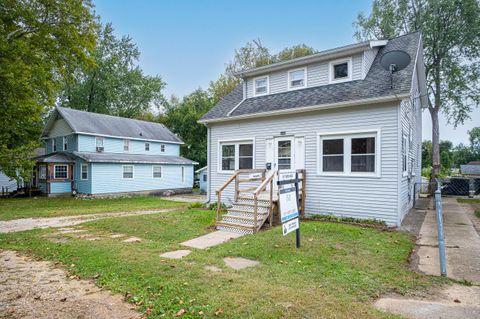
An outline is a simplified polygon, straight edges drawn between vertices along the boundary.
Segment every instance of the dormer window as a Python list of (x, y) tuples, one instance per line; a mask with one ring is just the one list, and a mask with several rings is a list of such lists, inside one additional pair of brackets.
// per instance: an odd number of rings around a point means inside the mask
[(347, 59), (338, 60), (330, 62), (330, 78), (329, 76), (330, 82), (340, 82), (347, 81), (351, 80), (352, 76), (352, 62), (351, 58), (347, 58)]
[(288, 73), (289, 77), (289, 89), (295, 89), (304, 88), (306, 85), (306, 70), (307, 69), (303, 68), (301, 69), (293, 70)]
[(262, 77), (254, 79), (254, 95), (256, 96), (268, 94), (268, 84), (269, 80), (268, 76), (264, 76), (266, 77)]

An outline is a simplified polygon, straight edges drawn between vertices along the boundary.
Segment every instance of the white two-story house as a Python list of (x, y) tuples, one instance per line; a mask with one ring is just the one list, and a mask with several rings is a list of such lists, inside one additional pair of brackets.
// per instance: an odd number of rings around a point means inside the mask
[[(389, 40), (368, 41), (324, 51), (312, 55), (239, 72), (242, 82), (199, 121), (208, 127), (208, 195), (211, 202), (217, 201), (216, 191), (238, 170), (267, 169), (267, 175), (283, 169), (305, 170), (305, 214), (332, 214), (338, 216), (381, 220), (390, 225), (399, 225), (413, 203), (415, 181), (420, 179), (421, 161), (421, 109), (426, 106), (425, 74), (421, 33), (413, 33)], [(410, 59), (405, 68), (392, 74), (380, 64), (382, 57), (391, 51), (404, 51)], [(235, 183), (230, 183), (222, 193), (222, 202), (236, 203)]]

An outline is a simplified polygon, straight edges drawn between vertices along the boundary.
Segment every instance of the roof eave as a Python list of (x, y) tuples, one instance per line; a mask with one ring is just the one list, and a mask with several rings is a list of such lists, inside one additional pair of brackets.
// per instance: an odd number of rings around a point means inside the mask
[(249, 114), (234, 116), (220, 118), (201, 120), (200, 119), (199, 123), (205, 124), (238, 120), (245, 119), (267, 117), (271, 116), (301, 113), (319, 110), (333, 109), (338, 108), (359, 105), (374, 104), (387, 102), (392, 101), (401, 101), (402, 99), (410, 97), (410, 93), (404, 93), (402, 94), (396, 94), (392, 95), (366, 99), (349, 101), (334, 103), (316, 105), (290, 109), (273, 111), (258, 113)]
[(307, 64), (313, 63), (353, 54), (359, 53), (377, 46), (385, 45), (388, 41), (386, 40), (380, 40), (378, 41), (368, 41), (350, 45), (348, 46), (327, 50), (311, 55), (277, 63), (241, 71), (234, 74), (236, 76), (243, 78), (262, 74), (267, 72), (271, 72), (301, 66)]

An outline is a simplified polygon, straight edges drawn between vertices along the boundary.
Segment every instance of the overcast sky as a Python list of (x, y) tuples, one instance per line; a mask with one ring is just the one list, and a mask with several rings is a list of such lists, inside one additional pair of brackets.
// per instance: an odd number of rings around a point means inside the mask
[[(260, 38), (265, 45), (274, 53), (287, 46), (304, 43), (318, 50), (323, 50), (355, 42), (353, 22), (360, 11), (369, 13), (371, 0), (301, 1), (285, 1), (281, 0), (261, 1), (180, 0), (170, 1), (138, 0), (95, 0), (96, 10), (104, 23), (112, 22), (118, 36), (130, 35), (141, 51), (140, 65), (146, 74), (160, 75), (167, 84), (165, 92), (166, 96), (173, 94), (181, 97), (200, 87), (207, 88), (210, 81), (216, 79), (223, 71), (226, 63), (232, 59), (234, 50), (249, 41)], [(441, 139), (449, 139), (455, 144), (468, 142), (467, 131), (475, 126), (480, 126), (480, 110), (476, 109), (472, 115), (472, 119), (456, 129), (448, 125), (443, 115), (441, 121)], [(423, 123), (423, 139), (431, 139), (431, 122), (429, 112), (424, 110)]]

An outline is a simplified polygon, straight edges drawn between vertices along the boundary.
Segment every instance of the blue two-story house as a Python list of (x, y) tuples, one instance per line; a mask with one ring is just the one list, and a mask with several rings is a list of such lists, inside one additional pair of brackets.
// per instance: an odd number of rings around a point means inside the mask
[(176, 193), (192, 191), (195, 162), (180, 156), (180, 145), (184, 143), (162, 124), (82, 111), (57, 106), (50, 116), (41, 137), (45, 141), (46, 154), (36, 158), (37, 163), (35, 178), (37, 187), (48, 196), (59, 196), (73, 194), (82, 194), (102, 196), (114, 194), (140, 195), (145, 194), (160, 194), (170, 190)]

